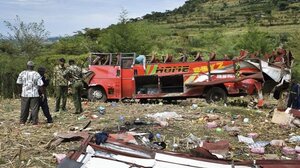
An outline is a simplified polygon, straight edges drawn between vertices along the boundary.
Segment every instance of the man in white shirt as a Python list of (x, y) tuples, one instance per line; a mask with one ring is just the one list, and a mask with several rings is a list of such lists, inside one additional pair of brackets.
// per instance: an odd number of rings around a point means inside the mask
[(31, 109), (31, 115), (33, 123), (33, 125), (37, 125), (38, 123), (38, 116), (39, 102), (39, 98), (38, 87), (43, 86), (43, 82), (41, 77), (39, 73), (33, 70), (34, 68), (34, 64), (32, 61), (28, 61), (27, 64), (27, 70), (22, 71), (19, 75), (17, 80), (17, 84), (22, 84), (21, 103), (21, 108), (20, 123), (21, 125), (25, 124), (29, 115), (29, 109)]

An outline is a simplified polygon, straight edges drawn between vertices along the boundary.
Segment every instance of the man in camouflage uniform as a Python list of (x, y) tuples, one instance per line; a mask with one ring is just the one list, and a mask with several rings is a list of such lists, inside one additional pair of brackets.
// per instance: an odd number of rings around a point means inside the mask
[(75, 114), (78, 114), (83, 112), (82, 106), (81, 103), (81, 92), (83, 88), (82, 75), (82, 73), (81, 68), (76, 65), (74, 60), (69, 60), (69, 64), (70, 66), (66, 68), (67, 69), (63, 72), (63, 76), (69, 81), (70, 81), (72, 90), (73, 100), (75, 108)]
[(65, 64), (65, 60), (64, 58), (60, 58), (58, 61), (58, 65), (54, 67), (53, 81), (54, 87), (55, 85), (56, 104), (55, 108), (55, 112), (58, 112), (60, 109), (60, 104), (62, 98), (62, 104), (61, 109), (64, 111), (66, 111), (66, 105), (68, 89), (68, 81), (63, 77), (63, 73), (66, 69)]

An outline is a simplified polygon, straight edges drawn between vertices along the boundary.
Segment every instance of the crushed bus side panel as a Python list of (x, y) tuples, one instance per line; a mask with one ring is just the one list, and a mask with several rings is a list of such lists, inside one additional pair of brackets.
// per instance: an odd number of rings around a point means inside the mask
[[(136, 53), (97, 53), (97, 57), (89, 68), (95, 74), (90, 81), (89, 86), (92, 91), (90, 97), (97, 95), (105, 95), (107, 99), (162, 99), (167, 98), (182, 99), (196, 97), (216, 97), (215, 101), (222, 99), (226, 99), (227, 96), (242, 94), (254, 94), (258, 93), (260, 99), (262, 99), (262, 91), (264, 87), (264, 83), (272, 81), (275, 85), (272, 88), (289, 82), (291, 78), (291, 69), (285, 64), (272, 63), (268, 61), (257, 58), (253, 58), (245, 59), (244, 55), (239, 58), (232, 60), (220, 60), (200, 61), (196, 60), (192, 62), (181, 61), (173, 63), (171, 58), (163, 62), (154, 61), (151, 59), (152, 63), (138, 64), (135, 59)], [(213, 88), (219, 91), (212, 91)]]

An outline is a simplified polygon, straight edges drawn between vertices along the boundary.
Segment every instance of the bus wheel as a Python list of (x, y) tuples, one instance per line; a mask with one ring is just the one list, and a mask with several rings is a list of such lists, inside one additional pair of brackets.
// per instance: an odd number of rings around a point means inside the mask
[(207, 92), (206, 97), (207, 104), (208, 103), (216, 102), (218, 101), (222, 101), (226, 102), (227, 98), (227, 94), (226, 94), (225, 90), (219, 87), (213, 87)]
[(88, 89), (88, 99), (92, 101), (99, 101), (103, 102), (107, 101), (107, 97), (105, 92), (102, 88), (96, 87), (92, 87)]

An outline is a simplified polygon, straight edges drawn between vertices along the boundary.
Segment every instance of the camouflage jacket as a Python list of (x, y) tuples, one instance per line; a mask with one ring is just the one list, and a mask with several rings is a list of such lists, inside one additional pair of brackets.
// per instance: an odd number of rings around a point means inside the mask
[(68, 67), (67, 67), (65, 71), (63, 72), (63, 76), (69, 81), (70, 81), (72, 85), (74, 82), (82, 79), (82, 73), (81, 68), (76, 65), (72, 65)]
[(56, 86), (66, 86), (68, 85), (68, 81), (67, 81), (65, 77), (64, 79), (63, 73), (66, 69), (67, 68), (60, 66), (62, 65), (58, 65), (54, 67), (53, 81), (53, 85)]

